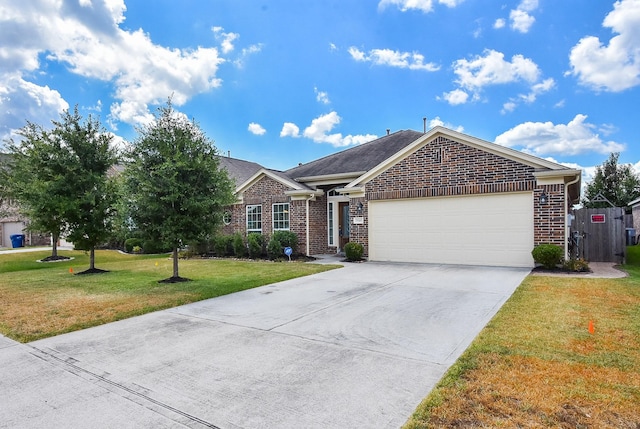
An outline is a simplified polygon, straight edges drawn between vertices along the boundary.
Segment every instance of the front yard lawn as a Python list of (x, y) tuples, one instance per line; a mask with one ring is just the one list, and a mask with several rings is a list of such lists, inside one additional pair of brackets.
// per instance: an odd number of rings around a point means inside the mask
[[(531, 428), (640, 428), (640, 266), (626, 265), (625, 269), (631, 276), (621, 279), (605, 279), (529, 276), (423, 402), (405, 425), (405, 429), (426, 428), (506, 427)], [(640, 245), (629, 249), (628, 261), (639, 261)]]
[(0, 333), (21, 342), (27, 342), (184, 304), (332, 269), (339, 266), (302, 263), (202, 259), (180, 260), (181, 273), (193, 281), (181, 283), (157, 283), (162, 279), (172, 276), (172, 260), (166, 255), (129, 255), (111, 251), (96, 251), (96, 266), (110, 272), (96, 275), (75, 275), (71, 273), (85, 270), (88, 266), (88, 255), (78, 251), (59, 251), (61, 255), (73, 257), (71, 261), (44, 263), (35, 262), (51, 254), (45, 251), (0, 255)]

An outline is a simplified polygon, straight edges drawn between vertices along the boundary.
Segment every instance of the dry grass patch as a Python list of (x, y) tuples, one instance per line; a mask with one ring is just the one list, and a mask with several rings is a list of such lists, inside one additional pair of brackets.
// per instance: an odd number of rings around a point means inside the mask
[(0, 303), (0, 333), (19, 341), (26, 342), (183, 304), (323, 271), (338, 267), (333, 266), (298, 263), (284, 263), (217, 260), (189, 260), (180, 262), (181, 274), (194, 280), (189, 282), (168, 284), (157, 282), (172, 274), (172, 262), (167, 256), (124, 255), (114, 252), (103, 251), (97, 253), (96, 259), (98, 267), (109, 271), (103, 274), (87, 275), (71, 275), (70, 268), (76, 272), (85, 268), (87, 256), (81, 252), (64, 252), (75, 257), (73, 261), (43, 264), (34, 262), (48, 254), (30, 253), (6, 255), (0, 255)]
[[(418, 408), (405, 428), (492, 428), (496, 427), (543, 428), (640, 428), (640, 279), (639, 275), (624, 279), (588, 279), (584, 278), (528, 277), (496, 316)], [(594, 333), (589, 332), (589, 321), (593, 321)]]

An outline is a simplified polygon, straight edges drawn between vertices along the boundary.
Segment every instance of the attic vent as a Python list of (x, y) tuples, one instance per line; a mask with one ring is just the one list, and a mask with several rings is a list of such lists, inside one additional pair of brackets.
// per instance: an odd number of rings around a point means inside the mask
[(386, 134), (389, 135), (390, 135), (390, 130), (388, 127), (386, 130)]
[(440, 147), (436, 148), (435, 147), (433, 154), (433, 159), (434, 163), (438, 163), (438, 164), (442, 162), (442, 148)]

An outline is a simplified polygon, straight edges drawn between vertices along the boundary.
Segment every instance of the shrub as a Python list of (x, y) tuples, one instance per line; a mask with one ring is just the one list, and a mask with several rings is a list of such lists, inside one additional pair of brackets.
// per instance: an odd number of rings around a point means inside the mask
[(270, 259), (274, 260), (284, 256), (282, 243), (274, 236), (271, 236), (267, 246), (267, 254)]
[(221, 235), (214, 238), (214, 251), (218, 257), (224, 257), (233, 254), (233, 235)]
[(546, 269), (553, 269), (562, 262), (564, 250), (560, 246), (551, 244), (542, 244), (537, 246), (533, 249), (531, 253), (533, 257), (535, 262), (540, 264)]
[(143, 240), (139, 238), (130, 238), (126, 240), (125, 241), (124, 245), (126, 253), (130, 253), (133, 252), (134, 247), (137, 247), (142, 248), (143, 244)]
[(364, 248), (361, 244), (354, 242), (348, 242), (344, 248), (346, 259), (349, 261), (357, 261), (361, 260), (364, 252)]
[(563, 266), (567, 271), (576, 272), (591, 272), (587, 261), (582, 258), (577, 259), (570, 259), (563, 262)]
[(250, 233), (247, 237), (249, 257), (253, 259), (260, 258), (263, 253), (263, 246), (264, 240), (263, 236), (259, 233)]
[[(286, 247), (290, 247), (292, 250), (292, 254), (294, 255), (297, 253), (298, 237), (296, 233), (290, 231), (286, 231), (282, 230), (283, 231), (276, 231), (272, 234), (271, 239), (277, 240), (282, 248)], [(280, 255), (284, 254), (283, 253), (281, 248)]]
[(147, 240), (143, 242), (142, 247), (145, 254), (157, 254), (171, 252), (173, 249), (167, 246), (156, 240)]
[(236, 257), (242, 258), (246, 256), (246, 252), (247, 250), (242, 234), (239, 232), (235, 232), (237, 233), (233, 234), (233, 239), (232, 244), (234, 253)]

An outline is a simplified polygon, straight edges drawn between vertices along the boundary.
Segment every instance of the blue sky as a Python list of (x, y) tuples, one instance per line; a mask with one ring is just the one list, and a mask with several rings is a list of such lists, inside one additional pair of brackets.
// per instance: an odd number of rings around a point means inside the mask
[(277, 169), (285, 169), (401, 129), (422, 130), (424, 116), (428, 126), (443, 125), (462, 132), (584, 170), (586, 181), (611, 152), (621, 152), (620, 161), (633, 164), (640, 172), (640, 114), (640, 0), (513, 0), (319, 0), (180, 0), (3, 0), (0, 10), (0, 140), (10, 138), (28, 120), (47, 126), (62, 109), (79, 105), (82, 115), (98, 115), (103, 125), (121, 141), (134, 140), (136, 126), (146, 123), (170, 95), (176, 108), (197, 121), (221, 152)]

